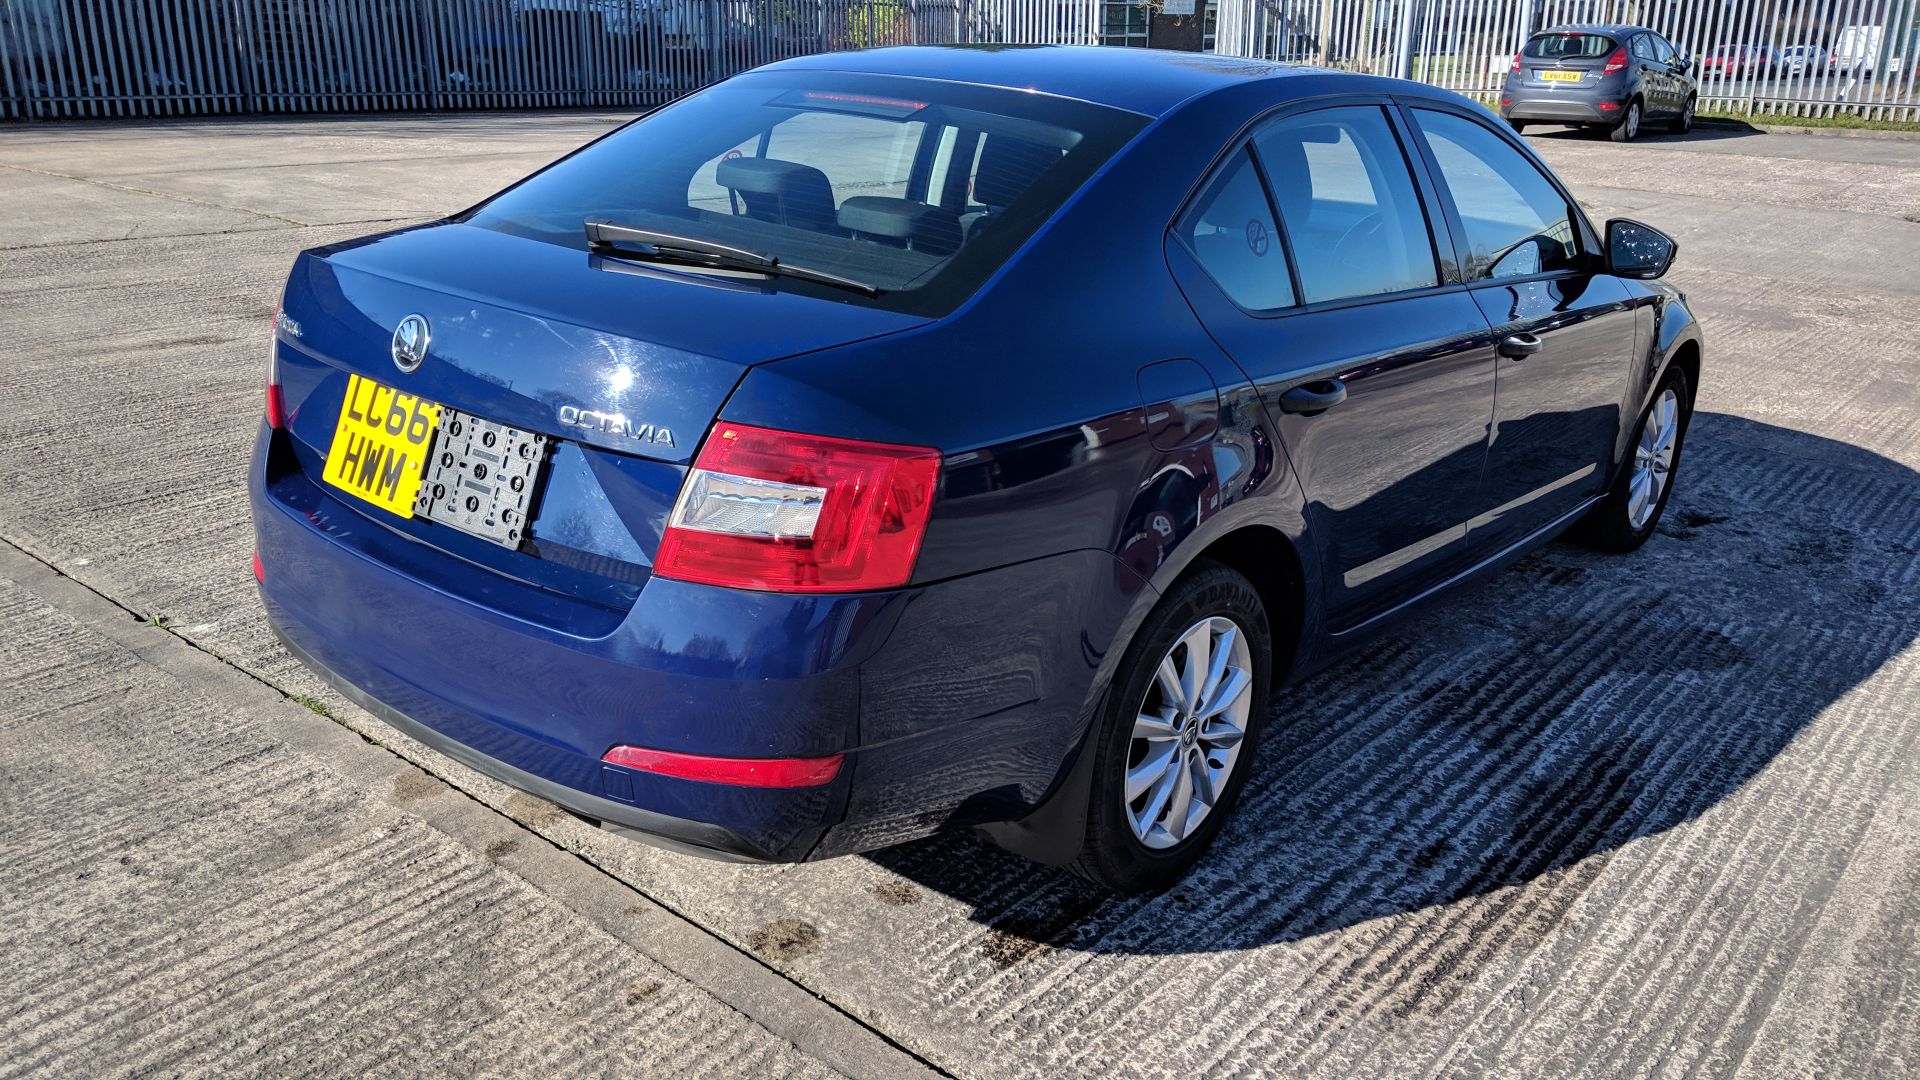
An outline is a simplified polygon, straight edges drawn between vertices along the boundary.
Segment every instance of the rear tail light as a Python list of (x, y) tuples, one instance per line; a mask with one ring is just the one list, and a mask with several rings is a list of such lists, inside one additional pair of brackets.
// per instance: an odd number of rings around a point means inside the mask
[(688, 754), (623, 745), (614, 747), (602, 756), (605, 762), (637, 770), (689, 780), (762, 788), (788, 788), (821, 786), (834, 779), (844, 760), (844, 754), (815, 758), (730, 758)]
[(270, 329), (269, 347), (267, 359), (266, 386), (266, 421), (271, 428), (279, 429), (285, 426), (284, 404), (278, 378), (277, 354), (279, 329), (282, 318), (282, 307), (277, 303)]
[(1521, 72), (1522, 53), (1516, 53), (1511, 62), (1510, 67), (1510, 72), (1516, 74)]
[(655, 560), (655, 572), (663, 577), (699, 583), (778, 592), (841, 592), (896, 588), (909, 581), (929, 517), (941, 458), (937, 450), (770, 430), (722, 421), (715, 426), (696, 459), (671, 514)]
[(1626, 69), (1628, 63), (1627, 52), (1624, 47), (1618, 47), (1608, 58), (1602, 72), (1603, 76), (1617, 73)]

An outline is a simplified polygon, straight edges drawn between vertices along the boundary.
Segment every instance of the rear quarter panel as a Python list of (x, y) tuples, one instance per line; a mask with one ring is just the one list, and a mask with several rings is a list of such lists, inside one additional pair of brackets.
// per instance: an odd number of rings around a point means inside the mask
[[(1031, 744), (1009, 758), (991, 807), (935, 801), (961, 816), (944, 824), (1015, 816), (1048, 793), (1079, 745), (1097, 698), (1141, 619), (1208, 542), (1242, 525), (1261, 524), (1297, 538), (1304, 528), (1293, 474), (1245, 377), (1198, 323), (1165, 264), (1163, 233), (1194, 185), (1264, 96), (1238, 86), (1240, 101), (1199, 100), (1149, 127), (1077, 196), (977, 295), (952, 316), (924, 329), (753, 368), (722, 410), (731, 421), (940, 448), (944, 457), (941, 487), (913, 582), (925, 586), (977, 576), (993, 590), (935, 619), (910, 609), (863, 683), (863, 739), (916, 739), (991, 715), (1010, 720)], [(937, 708), (895, 657), (944, 658), (980, 676), (942, 681)], [(1194, 413), (1172, 421), (1164, 397)], [(1144, 381), (1140, 369), (1173, 360)]]

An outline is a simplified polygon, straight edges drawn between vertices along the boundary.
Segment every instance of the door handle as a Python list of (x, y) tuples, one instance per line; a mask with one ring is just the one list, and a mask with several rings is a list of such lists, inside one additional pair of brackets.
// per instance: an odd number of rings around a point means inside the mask
[(1348, 394), (1344, 383), (1335, 377), (1312, 382), (1293, 387), (1283, 393), (1280, 398), (1280, 408), (1286, 413), (1309, 416), (1318, 414), (1343, 402)]
[(1508, 336), (1498, 344), (1499, 355), (1518, 360), (1536, 354), (1544, 348), (1545, 342), (1537, 335), (1529, 333), (1521, 333)]

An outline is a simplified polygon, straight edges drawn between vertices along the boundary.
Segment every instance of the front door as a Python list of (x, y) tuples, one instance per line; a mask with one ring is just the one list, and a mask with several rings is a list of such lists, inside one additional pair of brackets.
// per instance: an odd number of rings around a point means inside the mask
[(1635, 319), (1624, 284), (1604, 272), (1595, 237), (1564, 191), (1503, 133), (1465, 113), (1417, 107), (1409, 109), (1440, 185), (1459, 246), (1462, 274), (1497, 343), (1496, 408), (1485, 474), (1469, 529), (1476, 555), (1492, 553), (1569, 514), (1606, 488), (1621, 440), (1635, 338)]
[(1650, 119), (1669, 115), (1677, 108), (1672, 99), (1670, 81), (1667, 76), (1666, 65), (1658, 62), (1652, 36), (1648, 34), (1637, 34), (1630, 37), (1627, 44), (1631, 66), (1638, 76), (1646, 114)]

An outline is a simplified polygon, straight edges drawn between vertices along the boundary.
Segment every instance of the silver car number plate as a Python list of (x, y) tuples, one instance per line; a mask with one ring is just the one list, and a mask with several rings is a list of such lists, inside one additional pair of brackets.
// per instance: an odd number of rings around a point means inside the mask
[(416, 510), (421, 516), (508, 547), (518, 548), (526, 534), (528, 511), (551, 440), (546, 436), (518, 429), (443, 407), (436, 439), (416, 501)]

